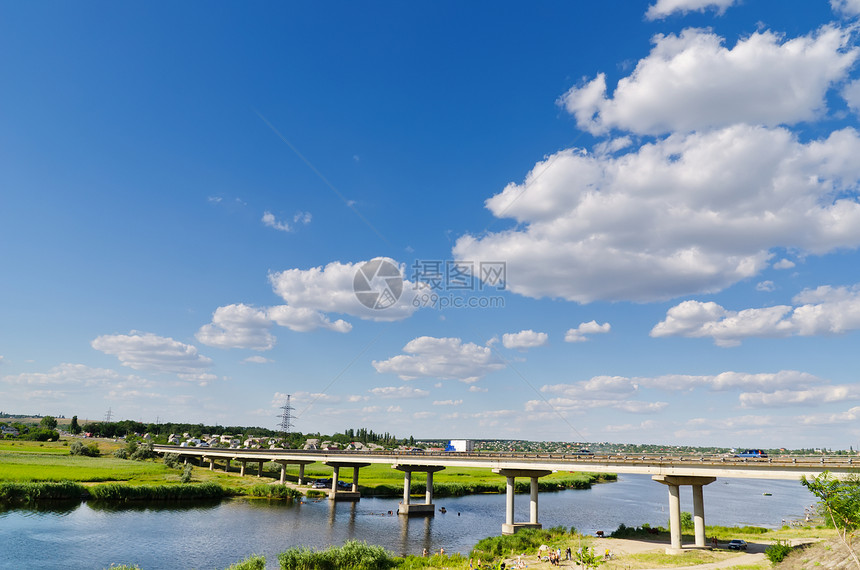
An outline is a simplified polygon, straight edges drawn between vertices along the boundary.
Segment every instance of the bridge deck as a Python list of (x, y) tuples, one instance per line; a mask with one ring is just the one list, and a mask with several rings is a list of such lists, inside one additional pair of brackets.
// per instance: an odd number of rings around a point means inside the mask
[(158, 453), (176, 453), (180, 455), (251, 461), (311, 462), (370, 463), (401, 465), (458, 467), (481, 467), (491, 469), (518, 469), (607, 473), (634, 473), (656, 475), (749, 478), (798, 480), (802, 476), (816, 476), (827, 470), (838, 477), (858, 472), (859, 462), (848, 456), (793, 456), (783, 455), (766, 458), (743, 458), (721, 455), (597, 454), (593, 455), (575, 454), (483, 452), (470, 453), (456, 452), (422, 452), (302, 450), (206, 448), (155, 445), (154, 450)]

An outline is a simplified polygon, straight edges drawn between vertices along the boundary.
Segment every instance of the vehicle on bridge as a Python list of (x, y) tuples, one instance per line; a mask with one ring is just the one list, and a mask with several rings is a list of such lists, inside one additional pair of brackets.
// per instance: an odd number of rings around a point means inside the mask
[(763, 451), (759, 449), (747, 449), (735, 455), (735, 457), (742, 458), (767, 458), (767, 454)]

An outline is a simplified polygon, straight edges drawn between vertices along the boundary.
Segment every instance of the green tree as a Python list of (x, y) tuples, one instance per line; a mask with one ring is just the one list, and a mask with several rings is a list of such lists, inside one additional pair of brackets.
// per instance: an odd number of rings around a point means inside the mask
[(860, 478), (856, 475), (851, 475), (841, 480), (832, 477), (826, 470), (819, 476), (810, 478), (802, 477), (801, 481), (819, 500), (826, 518), (837, 530), (840, 539), (847, 548), (856, 566), (860, 570), (860, 562), (851, 545), (853, 532), (860, 527)]
[(54, 417), (49, 415), (42, 418), (40, 422), (40, 426), (49, 430), (54, 430), (57, 426), (58, 421)]
[(75, 414), (72, 418), (69, 429), (70, 433), (76, 435), (80, 434), (82, 430), (78, 422), (77, 416)]

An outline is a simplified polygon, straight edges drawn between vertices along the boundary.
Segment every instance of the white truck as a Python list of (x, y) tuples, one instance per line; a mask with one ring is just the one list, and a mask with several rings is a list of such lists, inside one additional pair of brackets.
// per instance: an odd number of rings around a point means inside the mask
[(446, 452), (472, 452), (474, 449), (474, 440), (449, 440), (449, 442), (445, 449)]

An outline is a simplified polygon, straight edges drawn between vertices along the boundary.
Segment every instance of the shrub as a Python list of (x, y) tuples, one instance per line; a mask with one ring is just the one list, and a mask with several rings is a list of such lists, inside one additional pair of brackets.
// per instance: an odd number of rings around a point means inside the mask
[(765, 550), (766, 557), (774, 564), (781, 562), (792, 550), (792, 548), (789, 542), (784, 540), (775, 540), (774, 543)]
[(129, 457), (128, 451), (125, 449), (119, 449), (115, 451), (114, 451), (112, 455), (117, 458), (122, 459), (128, 459)]
[(156, 456), (155, 452), (153, 450), (153, 443), (147, 442), (136, 446), (136, 448), (130, 455), (130, 459), (140, 461), (152, 458)]
[(186, 464), (184, 468), (183, 467), (183, 472), (180, 478), (180, 480), (183, 484), (190, 483), (192, 479), (192, 472), (193, 470), (191, 464)]
[(179, 454), (175, 453), (166, 453), (163, 460), (165, 465), (171, 468), (178, 469), (180, 466), (180, 458)]
[(258, 497), (284, 499), (290, 499), (299, 498), (303, 495), (298, 491), (284, 485), (279, 484), (273, 485), (263, 484), (259, 484), (248, 489), (247, 494), (253, 497)]
[(18, 483), (10, 482), (0, 483), (0, 504), (10, 505), (31, 504), (39, 500), (58, 500), (79, 499), (86, 494), (86, 489), (81, 485), (67, 481), (61, 482), (36, 482)]
[(70, 455), (78, 455), (92, 457), (97, 457), (100, 455), (100, 451), (98, 447), (95, 443), (85, 444), (79, 441), (75, 441), (70, 445), (69, 450)]
[(304, 547), (292, 548), (280, 554), (278, 558), (281, 570), (384, 570), (394, 567), (396, 563), (394, 556), (381, 546), (369, 545), (363, 542), (350, 540), (340, 547), (333, 547), (320, 551), (315, 551)]
[(266, 566), (266, 562), (265, 557), (253, 555), (240, 562), (232, 565), (225, 570), (265, 570)]
[(162, 485), (148, 485), (132, 486), (121, 484), (108, 484), (98, 485), (90, 488), (90, 493), (94, 499), (115, 502), (123, 502), (157, 500), (172, 501), (210, 499), (220, 499), (226, 494), (224, 488), (217, 484), (210, 483), (202, 484)]

